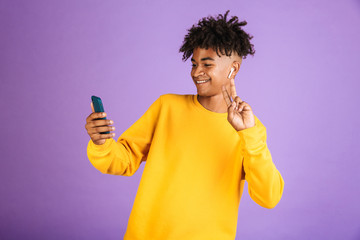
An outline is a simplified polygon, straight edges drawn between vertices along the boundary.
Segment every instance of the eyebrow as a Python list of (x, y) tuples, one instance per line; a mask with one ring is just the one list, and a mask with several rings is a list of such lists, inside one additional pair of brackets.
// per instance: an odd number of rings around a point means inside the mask
[[(210, 57), (205, 57), (207, 58), (202, 58), (201, 61), (211, 60), (212, 61), (216, 61), (214, 59)], [(192, 57), (191, 60), (192, 61), (196, 62)]]

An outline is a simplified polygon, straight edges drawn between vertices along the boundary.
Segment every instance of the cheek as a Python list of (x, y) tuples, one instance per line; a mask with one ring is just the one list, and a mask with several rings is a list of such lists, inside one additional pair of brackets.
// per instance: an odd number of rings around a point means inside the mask
[(218, 76), (217, 70), (215, 69), (208, 69), (206, 72), (208, 76), (210, 76), (212, 78), (217, 78)]
[(216, 80), (216, 82), (222, 81), (224, 77), (224, 71), (220, 71), (219, 69), (215, 69), (211, 71), (209, 71), (209, 75), (212, 79)]

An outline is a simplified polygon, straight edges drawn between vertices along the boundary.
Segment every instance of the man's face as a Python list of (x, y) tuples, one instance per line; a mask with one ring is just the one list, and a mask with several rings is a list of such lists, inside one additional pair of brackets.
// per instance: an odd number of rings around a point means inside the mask
[(200, 96), (209, 97), (217, 95), (222, 95), (222, 85), (229, 86), (230, 82), (228, 76), (232, 66), (231, 65), (232, 61), (231, 57), (224, 55), (218, 56), (216, 52), (211, 48), (207, 49), (197, 48), (193, 50), (193, 55), (191, 59), (192, 65), (191, 75), (194, 82), (197, 88), (197, 92)]

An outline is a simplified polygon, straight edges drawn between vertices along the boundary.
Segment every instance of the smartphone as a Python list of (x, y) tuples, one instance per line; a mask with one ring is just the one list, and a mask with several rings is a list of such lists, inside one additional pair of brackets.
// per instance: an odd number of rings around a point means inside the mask
[[(91, 98), (95, 112), (104, 112), (104, 109), (103, 104), (101, 98), (93, 95)], [(108, 131), (106, 132), (102, 132), (99, 134), (109, 134), (110, 132)], [(97, 118), (96, 120), (105, 119), (107, 118), (105, 117), (101, 118)]]

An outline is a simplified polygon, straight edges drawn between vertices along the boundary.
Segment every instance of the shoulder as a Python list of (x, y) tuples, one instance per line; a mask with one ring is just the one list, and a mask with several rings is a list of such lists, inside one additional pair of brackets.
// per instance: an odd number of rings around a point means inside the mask
[(169, 94), (164, 94), (159, 97), (159, 101), (160, 100), (162, 105), (173, 104), (182, 104), (187, 102), (192, 99), (192, 97), (193, 95), (188, 94), (184, 95), (180, 94), (176, 94), (168, 93)]

